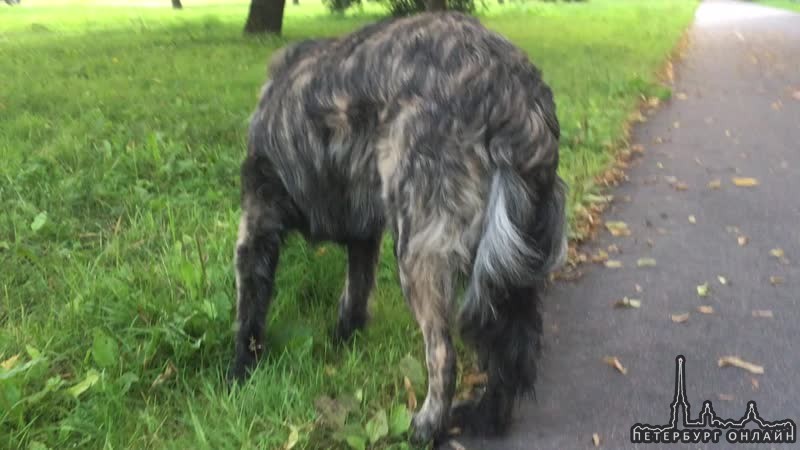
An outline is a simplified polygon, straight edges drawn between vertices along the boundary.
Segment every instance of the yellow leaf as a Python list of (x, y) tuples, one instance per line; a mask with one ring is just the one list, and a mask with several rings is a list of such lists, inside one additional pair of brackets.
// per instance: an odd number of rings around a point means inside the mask
[(753, 310), (752, 313), (753, 317), (760, 318), (774, 318), (774, 316), (772, 310)]
[(627, 369), (621, 364), (620, 360), (616, 357), (604, 357), (603, 360), (605, 363), (611, 366), (624, 375), (627, 374)]
[(682, 323), (688, 321), (689, 317), (689, 313), (684, 313), (682, 314), (675, 314), (671, 315), (671, 318), (674, 323)]
[(284, 445), (284, 450), (290, 450), (295, 447), (295, 446), (299, 440), (299, 431), (297, 427), (290, 425), (290, 432), (286, 442)]
[(655, 267), (657, 263), (655, 259), (653, 258), (641, 258), (637, 260), (637, 266), (640, 267)]
[(596, 447), (599, 447), (600, 443), (600, 438), (598, 434), (599, 433), (593, 433), (592, 438), (593, 445)]
[(751, 187), (758, 186), (759, 184), (758, 180), (754, 178), (750, 177), (733, 177), (732, 180), (733, 184), (739, 187)]
[(613, 236), (629, 236), (631, 233), (626, 223), (621, 221), (609, 221), (605, 223), (606, 227)]
[(698, 296), (703, 297), (704, 297), (708, 296), (709, 292), (709, 285), (706, 281), (706, 283), (697, 286), (697, 292)]
[(6, 370), (10, 370), (14, 367), (15, 367), (20, 357), (20, 354), (17, 354), (13, 356), (0, 363), (0, 367), (1, 367)]
[(770, 283), (775, 286), (778, 285), (783, 284), (784, 280), (784, 278), (779, 276), (770, 276), (769, 279)]
[(775, 249), (770, 250), (770, 255), (776, 258), (780, 259), (785, 257), (785, 254), (783, 250), (779, 248), (775, 248)]
[(688, 220), (690, 224), (695, 224), (697, 223), (696, 218), (694, 215), (690, 215), (689, 217), (688, 215)]
[(706, 314), (711, 314), (715, 313), (713, 307), (705, 305), (700, 305), (702, 306), (698, 306), (697, 310), (699, 313)]
[(628, 297), (624, 297), (624, 298), (615, 302), (614, 305), (615, 308), (632, 308), (636, 309), (640, 308), (641, 304), (641, 300), (635, 299), (629, 299)]
[(763, 374), (765, 369), (761, 366), (745, 361), (738, 357), (734, 356), (726, 356), (719, 359), (718, 364), (719, 367), (732, 366), (736, 367), (741, 368), (755, 374)]
[(604, 263), (607, 268), (619, 268), (623, 267), (623, 265), (621, 261), (617, 260), (608, 260)]
[(720, 189), (721, 187), (721, 181), (720, 179), (717, 179), (710, 181), (707, 186), (710, 189)]

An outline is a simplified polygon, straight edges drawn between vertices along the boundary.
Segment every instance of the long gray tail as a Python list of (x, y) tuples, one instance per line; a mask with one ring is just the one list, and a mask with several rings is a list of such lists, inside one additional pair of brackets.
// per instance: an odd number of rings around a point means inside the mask
[(542, 322), (539, 306), (539, 288), (548, 273), (565, 261), (566, 248), (565, 186), (558, 176), (552, 187), (541, 192), (531, 192), (521, 177), (510, 169), (498, 169), (493, 176), (484, 224), (483, 234), (479, 243), (464, 303), (460, 311), (459, 324), (462, 337), (477, 350), (481, 368), (488, 374), (488, 387), (474, 411), (484, 413), (471, 415), (480, 418), (473, 424), (488, 432), (502, 432), (508, 425), (515, 400), (521, 395), (533, 390), (536, 377), (536, 360), (539, 354)]
[(552, 189), (543, 193), (532, 193), (521, 177), (511, 169), (499, 167), (493, 176), (485, 215), (483, 233), (479, 243), (464, 303), (460, 313), (462, 324), (469, 326), (485, 326), (486, 322), (496, 318), (499, 302), (503, 300), (503, 290), (510, 287), (521, 288), (535, 286), (546, 278), (547, 274), (565, 262), (567, 242), (566, 237), (565, 195), (566, 185), (557, 177)]

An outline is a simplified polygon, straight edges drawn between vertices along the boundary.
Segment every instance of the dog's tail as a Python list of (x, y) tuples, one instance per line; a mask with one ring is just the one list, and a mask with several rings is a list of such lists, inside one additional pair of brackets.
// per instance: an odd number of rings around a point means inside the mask
[(498, 168), (493, 175), (485, 215), (483, 232), (478, 245), (464, 302), (460, 312), (459, 323), (462, 336), (476, 347), (484, 370), (488, 372), (489, 386), (482, 401), (501, 428), (508, 420), (515, 397), (532, 390), (536, 376), (535, 360), (538, 355), (542, 323), (538, 307), (538, 289), (548, 273), (564, 262), (566, 251), (565, 184), (556, 176), (552, 186), (534, 193), (518, 173), (510, 168)]

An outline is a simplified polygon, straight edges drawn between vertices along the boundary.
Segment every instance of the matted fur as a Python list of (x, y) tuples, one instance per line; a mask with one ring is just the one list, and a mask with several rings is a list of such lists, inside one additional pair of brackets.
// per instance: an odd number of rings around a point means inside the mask
[[(243, 379), (263, 349), (263, 330), (283, 236), (297, 230), (310, 240), (330, 240), (348, 246), (348, 277), (341, 298), (336, 337), (346, 339), (366, 322), (368, 297), (372, 288), (381, 237), (385, 226), (391, 230), (403, 293), (424, 335), (429, 382), (427, 397), (413, 420), (414, 437), (423, 441), (438, 436), (452, 425), (500, 433), (508, 423), (515, 398), (533, 388), (542, 323), (538, 308), (540, 284), (547, 273), (562, 262), (565, 249), (564, 185), (557, 176), (559, 128), (551, 91), (523, 52), (473, 19), (455, 12), (425, 14), (375, 23), (342, 38), (303, 41), (286, 47), (269, 61), (270, 76), (251, 121), (247, 156), (242, 166), (242, 217), (235, 259), (238, 296), (235, 378)], [(474, 345), (489, 376), (487, 390), (477, 403), (452, 406), (456, 365), (450, 330), (457, 279), (469, 280), (459, 319), (461, 335)]]

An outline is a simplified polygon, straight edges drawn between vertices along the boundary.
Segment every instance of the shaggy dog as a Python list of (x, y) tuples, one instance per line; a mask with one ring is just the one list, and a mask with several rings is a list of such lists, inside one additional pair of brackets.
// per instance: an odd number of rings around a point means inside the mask
[[(334, 241), (348, 248), (348, 273), (341, 299), (335, 336), (343, 341), (364, 326), (384, 227), (391, 229), (402, 292), (424, 336), (428, 377), (427, 398), (412, 420), (413, 438), (425, 442), (455, 425), (483, 433), (501, 433), (508, 424), (515, 399), (534, 388), (542, 322), (539, 310), (541, 285), (547, 274), (563, 262), (565, 251), (565, 186), (557, 175), (559, 128), (551, 91), (523, 52), (467, 15), (449, 12), (424, 14), (372, 24), (342, 38), (303, 41), (284, 48), (269, 61), (270, 75), (250, 124), (247, 155), (241, 167), (242, 214), (235, 254), (238, 312), (233, 379), (243, 380), (263, 349), (263, 332), (282, 240), (289, 231), (299, 231), (310, 241)], [(452, 406), (456, 380), (456, 358), (450, 332), (456, 291), (461, 280), (467, 287), (457, 318), (461, 336), (474, 347), (489, 379), (481, 399)]]

